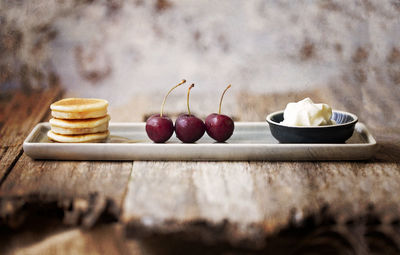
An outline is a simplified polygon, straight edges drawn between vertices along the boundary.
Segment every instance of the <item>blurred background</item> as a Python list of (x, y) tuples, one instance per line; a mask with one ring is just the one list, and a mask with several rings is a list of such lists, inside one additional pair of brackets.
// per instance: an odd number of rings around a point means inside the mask
[[(362, 0), (353, 1), (339, 0), (212, 1), (136, 0), (126, 1), (108, 0), (43, 1), (39, 0), (25, 1), (2, 0), (0, 6), (0, 81), (2, 91), (21, 86), (27, 89), (34, 89), (59, 83), (65, 88), (66, 96), (97, 97), (109, 100), (113, 121), (142, 121), (143, 116), (135, 115), (132, 110), (138, 107), (149, 113), (158, 111), (166, 91), (183, 78), (196, 85), (191, 94), (191, 105), (194, 111), (204, 116), (217, 111), (219, 96), (228, 83), (234, 85), (225, 98), (224, 104), (229, 114), (235, 114), (240, 107), (241, 97), (271, 93), (284, 93), (311, 90), (327, 86), (339, 87), (343, 84), (356, 87), (400, 84), (400, 1)], [(171, 96), (170, 100), (177, 103), (166, 105), (166, 112), (185, 112), (186, 88), (179, 88)], [(243, 120), (243, 116), (236, 117)]]

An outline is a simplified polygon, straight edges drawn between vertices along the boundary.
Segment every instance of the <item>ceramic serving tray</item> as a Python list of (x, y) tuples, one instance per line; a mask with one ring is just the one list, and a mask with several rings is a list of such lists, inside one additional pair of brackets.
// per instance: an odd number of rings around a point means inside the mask
[(264, 122), (236, 122), (233, 136), (225, 143), (216, 143), (206, 134), (195, 144), (182, 144), (174, 135), (166, 144), (154, 144), (147, 136), (145, 130), (145, 123), (110, 123), (110, 136), (105, 142), (97, 143), (58, 143), (50, 141), (46, 135), (50, 127), (50, 123), (39, 123), (32, 131), (24, 142), (23, 147), (26, 154), (32, 158), (37, 159), (78, 160), (222, 160), (226, 161), (253, 160), (361, 160), (370, 158), (374, 154), (376, 147), (376, 142), (363, 123), (357, 123), (352, 137), (343, 144), (279, 144), (272, 136), (268, 124)]

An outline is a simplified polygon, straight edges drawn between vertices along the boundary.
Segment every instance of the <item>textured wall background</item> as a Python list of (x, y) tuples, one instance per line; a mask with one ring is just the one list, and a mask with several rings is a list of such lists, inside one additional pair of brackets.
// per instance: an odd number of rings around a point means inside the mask
[[(318, 86), (339, 86), (346, 83), (357, 87), (393, 84), (400, 86), (400, 0), (320, 0), (230, 1), (162, 0), (108, 1), (104, 0), (46, 1), (39, 0), (23, 1), (0, 0), (0, 81), (2, 90), (14, 87), (37, 88), (59, 81), (71, 96), (99, 97), (109, 99), (113, 113), (137, 106), (141, 100), (155, 99), (147, 105), (149, 111), (158, 110), (163, 94), (182, 77), (197, 84), (192, 93), (193, 108), (208, 112), (216, 110), (220, 93), (228, 83), (232, 83), (231, 95), (226, 97), (226, 104), (233, 104), (235, 95), (246, 93), (256, 94), (279, 93), (312, 89)], [(173, 94), (171, 100), (182, 100), (182, 108), (171, 110), (181, 111), (185, 109), (184, 95), (186, 91), (182, 89)]]

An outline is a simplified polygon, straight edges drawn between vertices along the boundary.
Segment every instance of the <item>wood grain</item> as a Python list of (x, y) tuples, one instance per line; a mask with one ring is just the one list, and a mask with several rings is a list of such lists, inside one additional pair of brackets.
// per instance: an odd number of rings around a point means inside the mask
[(36, 161), (31, 159), (24, 154), (18, 161), (0, 189), (0, 202), (4, 204), (8, 202), (11, 208), (3, 212), (2, 218), (6, 219), (8, 215), (15, 213), (20, 209), (21, 203), (14, 206), (13, 201), (18, 201), (22, 199), (25, 203), (33, 203), (43, 201), (59, 203), (59, 206), (65, 210), (65, 215), (64, 219), (65, 223), (74, 225), (79, 224), (88, 227), (92, 226), (103, 213), (107, 213), (114, 217), (118, 217), (121, 210), (122, 202), (132, 166), (132, 162), (90, 162), (83, 161), (79, 162), (57, 161)]
[(235, 243), (248, 239), (262, 241), (267, 235), (275, 234), (292, 222), (300, 223), (312, 215), (317, 215), (328, 206), (329, 213), (343, 222), (365, 214), (372, 206), (377, 215), (383, 216), (389, 221), (398, 219), (400, 199), (396, 191), (400, 191), (400, 167), (394, 163), (384, 163), (380, 164), (370, 163), (304, 162), (298, 163), (268, 162), (219, 163), (211, 162), (198, 163), (194, 162), (164, 162), (160, 163), (148, 162), (135, 162), (124, 207), (123, 221), (136, 228), (141, 226), (155, 232), (168, 233), (185, 230), (209, 240), (225, 238)]
[(60, 86), (53, 86), (46, 90), (35, 91), (27, 90), (23, 91), (19, 90), (13, 93), (9, 93), (7, 97), (2, 97), (0, 100), (0, 104), (2, 108), (0, 115), (0, 136), (1, 140), (0, 145), (0, 185), (4, 180), (5, 176), (11, 169), (15, 163), (22, 154), (22, 143), (31, 130), (38, 122), (42, 121), (49, 111), (49, 105), (61, 96), (62, 91)]

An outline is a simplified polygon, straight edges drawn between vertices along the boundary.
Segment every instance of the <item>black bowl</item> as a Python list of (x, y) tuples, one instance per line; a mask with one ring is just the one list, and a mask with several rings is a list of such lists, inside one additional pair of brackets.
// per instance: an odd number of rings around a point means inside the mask
[(358, 121), (358, 117), (351, 113), (333, 110), (332, 119), (338, 124), (322, 126), (288, 126), (280, 123), (283, 119), (283, 111), (280, 111), (269, 114), (266, 119), (270, 127), (272, 135), (281, 143), (343, 143), (353, 135), (355, 125)]

